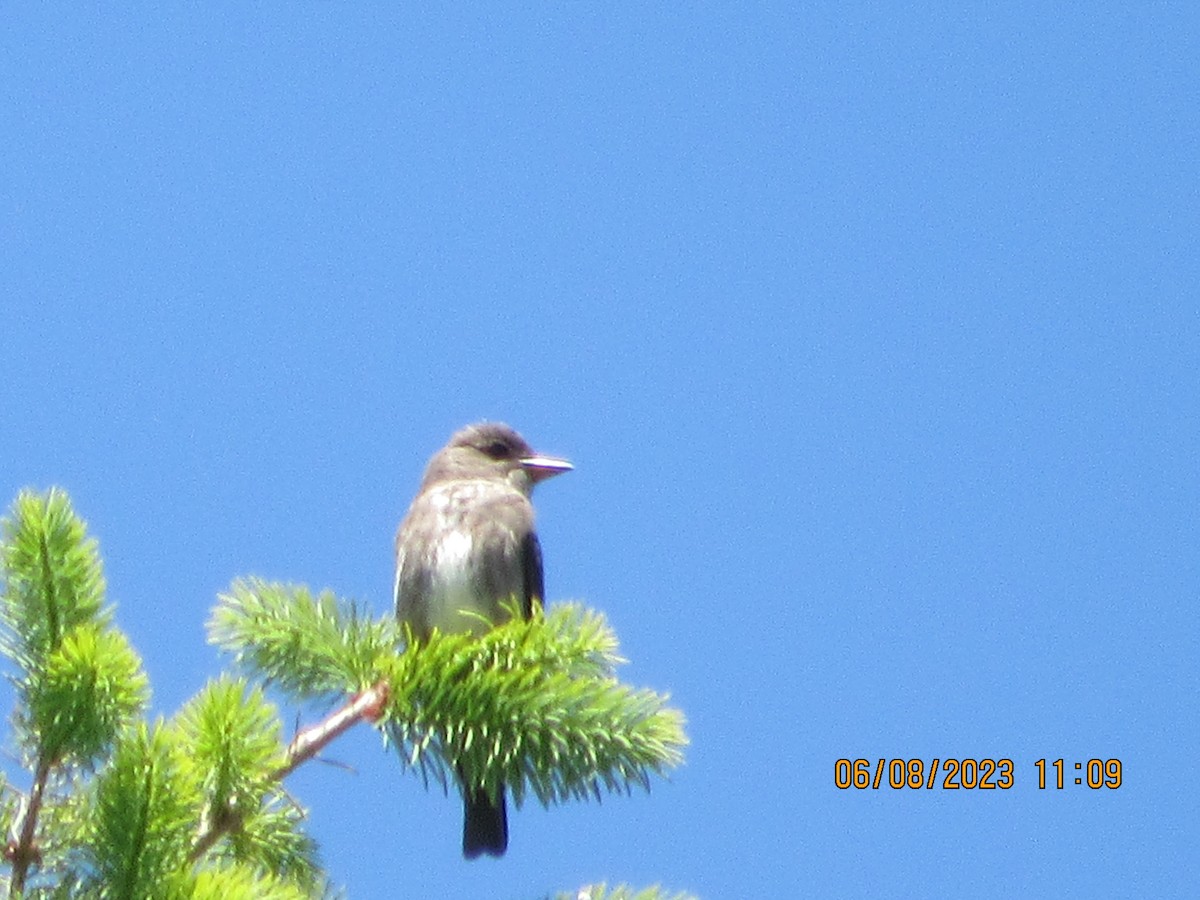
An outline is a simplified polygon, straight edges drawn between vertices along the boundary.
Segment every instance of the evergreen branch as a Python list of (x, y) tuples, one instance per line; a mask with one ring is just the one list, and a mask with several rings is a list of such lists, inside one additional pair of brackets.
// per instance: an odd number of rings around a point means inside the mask
[(265, 700), (262, 691), (235, 679), (221, 679), (210, 684), (180, 712), (176, 724), (187, 752), (187, 768), (201, 798), (200, 832), (189, 850), (188, 861), (197, 862), (216, 846), (222, 837), (229, 836), (228, 855), (237, 862), (258, 864), (267, 871), (288, 875), (299, 882), (313, 883), (317, 877), (314, 846), (299, 828), (302, 813), (285, 800), (279, 785), (289, 757), (281, 749), (279, 720), (274, 706)]
[[(276, 752), (273, 762), (277, 763), (264, 778), (268, 784), (274, 785), (362, 720), (375, 721), (387, 697), (387, 684), (381, 683), (354, 698), (321, 722), (298, 733), (286, 750), (281, 761), (277, 759), (278, 742), (274, 738), (278, 729), (271, 732), (271, 746)], [(244, 820), (249, 810), (237, 811), (229, 799), (238, 793), (228, 789), (209, 801), (213, 814), (208, 817), (209, 823), (195, 842), (188, 856), (191, 861), (198, 861), (227, 834), (242, 836), (261, 832), (262, 828), (248, 829)], [(294, 862), (292, 866), (280, 865), (271, 867), (272, 872), (296, 868)], [(262, 812), (262, 803), (257, 805), (257, 811)]]
[(186, 862), (186, 854), (197, 798), (182, 770), (184, 758), (170, 729), (157, 724), (152, 730), (143, 724), (136, 727), (117, 744), (115, 754), (96, 785), (91, 840), (85, 849), (92, 885), (107, 897), (135, 900), (156, 895), (162, 874), (179, 870)]
[(82, 762), (92, 762), (110, 746), (120, 728), (140, 714), (148, 701), (149, 687), (139, 658), (123, 634), (112, 628), (102, 629), (93, 623), (83, 623), (71, 629), (48, 659), (42, 677), (27, 698), (32, 729), (37, 734), (41, 754), (53, 762), (69, 757)]
[(377, 680), (379, 658), (395, 652), (397, 628), (390, 623), (375, 622), (352, 603), (341, 602), (328, 590), (314, 597), (306, 587), (269, 582), (259, 579), (239, 579), (220, 597), (209, 622), (209, 641), (232, 653), (237, 662), (292, 695), (310, 699), (331, 699), (365, 689)]
[[(682, 714), (666, 706), (666, 696), (621, 684), (611, 674), (619, 662), (616, 638), (601, 615), (566, 604), (526, 620), (518, 616), (481, 636), (437, 634), (401, 655), (399, 627), (391, 620), (373, 621), (327, 592), (315, 598), (304, 588), (249, 580), (236, 582), (222, 598), (210, 621), (210, 639), (234, 653), (242, 665), (281, 687), (299, 702), (363, 692), (366, 686), (385, 680), (389, 695), (384, 715), (385, 733), (401, 750), (404, 761), (444, 785), (460, 770), (470, 786), (496, 794), (503, 783), (510, 784), (518, 804), (529, 791), (545, 804), (649, 785), (648, 773), (662, 773), (680, 763), (685, 740)], [(310, 733), (323, 736), (327, 722)]]
[(0, 603), (0, 647), (15, 664), (19, 706), (14, 718), (20, 740), (33, 758), (33, 786), (21, 812), (17, 838), (4, 851), (14, 870), (9, 885), (10, 896), (22, 895), (31, 866), (40, 865), (39, 833), (47, 786), (53, 772), (67, 761), (93, 762), (112, 745), (118, 731), (145, 706), (148, 686), (137, 656), (122, 633), (111, 627), (111, 613), (103, 608), (104, 581), (96, 543), (87, 537), (85, 524), (74, 512), (66, 493), (52, 488), (45, 496), (23, 490), (0, 528), (0, 569), (5, 581)]
[(602, 787), (610, 791), (627, 791), (634, 785), (649, 789), (648, 773), (663, 773), (680, 763), (685, 740), (682, 714), (666, 706), (666, 696), (622, 684), (610, 674), (617, 661), (615, 637), (600, 615), (569, 603), (526, 621), (516, 618), (480, 637), (438, 634), (400, 657), (395, 669), (389, 734), (408, 763), (445, 785), (456, 768), (471, 786), (497, 795), (501, 784), (509, 784), (518, 805), (529, 791), (544, 805), (598, 795)]
[(104, 579), (95, 541), (87, 538), (85, 523), (75, 514), (65, 492), (53, 488), (44, 495), (29, 490), (21, 491), (3, 523), (0, 541), (0, 569), (5, 575), (5, 588), (0, 606), (0, 622), (3, 626), (3, 651), (18, 664), (22, 676), (36, 676), (41, 672), (50, 653), (56, 649), (65, 633), (82, 622), (106, 626), (111, 615), (103, 609)]

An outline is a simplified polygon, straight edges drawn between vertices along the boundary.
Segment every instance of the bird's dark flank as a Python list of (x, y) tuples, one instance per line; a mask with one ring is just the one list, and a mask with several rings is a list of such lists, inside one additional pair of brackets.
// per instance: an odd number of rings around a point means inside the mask
[[(543, 598), (543, 569), (530, 495), (537, 482), (572, 469), (566, 460), (538, 455), (516, 431), (501, 423), (480, 423), (462, 428), (430, 459), (419, 490), (399, 528), (396, 540), (396, 612), (420, 640), (432, 631), (481, 633), (507, 616), (502, 604), (515, 600), (526, 618)], [(470, 859), (484, 853), (501, 857), (507, 848), (506, 804), (503, 788), (494, 804), (485, 792), (464, 787), (463, 855)]]

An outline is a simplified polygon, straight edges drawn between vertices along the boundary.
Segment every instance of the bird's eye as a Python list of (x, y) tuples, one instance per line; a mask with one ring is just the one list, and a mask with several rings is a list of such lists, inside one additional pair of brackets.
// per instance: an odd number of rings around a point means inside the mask
[(507, 457), (510, 453), (508, 445), (501, 441), (494, 441), (484, 446), (483, 451), (492, 458), (499, 460)]

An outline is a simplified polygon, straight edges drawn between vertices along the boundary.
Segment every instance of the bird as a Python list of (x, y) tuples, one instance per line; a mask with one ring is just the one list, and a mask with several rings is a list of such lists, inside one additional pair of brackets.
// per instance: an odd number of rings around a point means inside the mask
[[(540, 455), (510, 426), (495, 422), (479, 422), (460, 429), (429, 460), (418, 490), (396, 534), (395, 602), (397, 619), (408, 625), (416, 641), (426, 640), (435, 628), (442, 633), (480, 634), (510, 618), (505, 604), (513, 601), (525, 619), (543, 602), (544, 578), (541, 547), (536, 532), (531, 495), (535, 484), (574, 468), (566, 459)], [(503, 784), (494, 802), (485, 790), (469, 788), (460, 773), (464, 800), (463, 856), (473, 860), (481, 855), (504, 856), (508, 842), (506, 799)]]

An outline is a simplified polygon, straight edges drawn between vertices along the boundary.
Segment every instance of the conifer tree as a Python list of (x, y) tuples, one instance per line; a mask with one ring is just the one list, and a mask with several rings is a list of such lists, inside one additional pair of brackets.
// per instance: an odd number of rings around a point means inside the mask
[[(283, 791), (283, 779), (354, 725), (369, 722), (403, 765), (444, 786), (460, 771), (473, 786), (494, 792), (505, 782), (518, 803), (530, 796), (546, 805), (641, 786), (680, 763), (685, 740), (682, 715), (654, 692), (632, 688), (616, 680), (617, 642), (601, 615), (570, 603), (525, 621), (519, 616), (479, 638), (437, 634), (418, 646), (391, 617), (373, 618), (365, 609), (332, 593), (249, 578), (236, 580), (219, 598), (208, 624), (209, 639), (229, 653), (234, 671), (215, 676), (171, 718), (146, 719), (150, 687), (137, 653), (119, 627), (107, 599), (99, 552), (63, 490), (20, 493), (0, 532), (0, 645), (15, 691), (13, 738), (28, 783), (0, 785), (0, 824), (5, 832), (6, 896), (28, 898), (77, 897), (182, 900), (289, 900), (333, 895), (297, 801)], [(285, 742), (278, 712), (262, 688), (267, 683), (287, 700), (309, 709), (333, 701), (337, 710)], [(641, 893), (596, 884), (573, 895), (588, 898), (666, 897), (655, 889)]]

